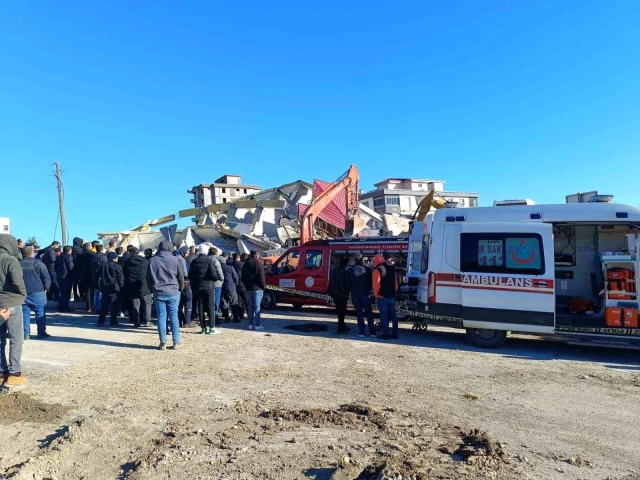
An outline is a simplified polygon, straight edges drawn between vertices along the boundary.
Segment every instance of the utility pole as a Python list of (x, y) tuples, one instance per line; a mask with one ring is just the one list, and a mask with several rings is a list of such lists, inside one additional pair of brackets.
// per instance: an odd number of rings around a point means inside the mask
[(60, 219), (62, 234), (62, 244), (63, 246), (67, 245), (66, 233), (67, 234), (63, 200), (64, 200), (64, 193), (61, 174), (60, 165), (58, 161), (54, 163), (56, 171), (55, 175), (57, 182), (58, 195), (59, 203), (59, 211)]

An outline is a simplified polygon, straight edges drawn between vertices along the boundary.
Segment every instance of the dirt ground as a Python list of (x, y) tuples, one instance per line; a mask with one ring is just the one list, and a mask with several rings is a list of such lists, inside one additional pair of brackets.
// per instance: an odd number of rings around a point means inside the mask
[[(25, 344), (24, 359), (29, 387), (16, 394), (0, 396), (0, 478), (33, 479), (205, 479), (515, 479), (640, 479), (640, 356), (639, 352), (576, 347), (531, 337), (510, 337), (504, 348), (496, 351), (476, 350), (458, 331), (439, 329), (416, 335), (403, 328), (399, 342), (360, 338), (336, 335), (333, 317), (317, 310), (281, 310), (265, 316), (266, 332), (248, 331), (244, 325), (223, 326), (222, 335), (202, 337), (197, 329), (184, 330), (182, 350), (158, 352), (156, 329), (96, 329), (94, 316), (50, 315), (51, 341), (31, 340)], [(312, 321), (329, 325), (327, 333), (299, 333), (283, 326)]]

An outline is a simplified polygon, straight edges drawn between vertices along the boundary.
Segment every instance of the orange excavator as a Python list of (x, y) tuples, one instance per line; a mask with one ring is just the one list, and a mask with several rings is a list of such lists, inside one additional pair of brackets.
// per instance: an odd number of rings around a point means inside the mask
[(312, 202), (300, 218), (300, 244), (303, 244), (313, 239), (314, 235), (314, 224), (320, 214), (329, 204), (333, 200), (343, 191), (346, 193), (346, 210), (345, 215), (346, 221), (346, 225), (344, 233), (345, 237), (353, 236), (362, 226), (363, 221), (358, 216), (358, 193), (359, 173), (356, 165), (351, 165), (348, 171), (333, 183), (316, 198)]

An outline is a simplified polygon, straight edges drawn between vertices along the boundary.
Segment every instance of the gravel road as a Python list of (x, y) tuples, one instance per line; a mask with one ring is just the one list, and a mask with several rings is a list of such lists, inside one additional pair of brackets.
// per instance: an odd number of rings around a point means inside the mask
[[(403, 328), (400, 341), (368, 339), (336, 335), (333, 317), (318, 310), (281, 310), (265, 315), (266, 332), (250, 332), (242, 325), (223, 325), (222, 335), (202, 336), (197, 328), (184, 330), (182, 350), (156, 351), (157, 335), (155, 329), (96, 329), (94, 316), (50, 315), (52, 341), (31, 340), (25, 344), (24, 359), (30, 385), (20, 393), (0, 396), (0, 478), (36, 479), (193, 478), (247, 479), (427, 479), (640, 479), (640, 356), (638, 352), (577, 347), (531, 337), (510, 337), (504, 348), (492, 352), (471, 347), (460, 332), (438, 328), (420, 335)], [(328, 332), (298, 333), (283, 326), (308, 322), (328, 325)]]

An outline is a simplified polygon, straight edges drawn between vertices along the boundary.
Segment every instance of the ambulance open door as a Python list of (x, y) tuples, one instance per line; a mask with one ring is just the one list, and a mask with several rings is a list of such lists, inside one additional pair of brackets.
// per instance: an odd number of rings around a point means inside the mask
[(544, 333), (553, 333), (555, 328), (554, 254), (552, 225), (540, 223), (483, 223), (469, 224), (463, 223), (461, 227), (460, 248), (460, 260), (462, 299), (462, 315), (464, 327), (470, 329), (486, 329)]

